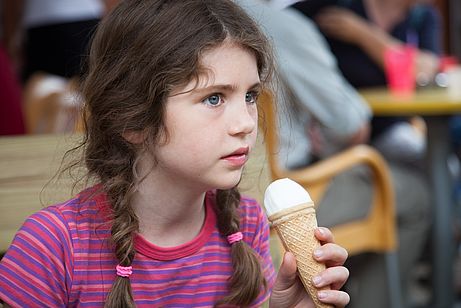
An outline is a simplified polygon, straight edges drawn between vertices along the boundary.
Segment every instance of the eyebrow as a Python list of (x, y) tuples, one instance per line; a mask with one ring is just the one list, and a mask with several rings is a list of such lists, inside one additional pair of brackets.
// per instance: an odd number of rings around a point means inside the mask
[[(237, 86), (230, 84), (218, 84), (216, 85), (212, 85), (205, 87), (201, 88), (199, 87), (193, 88), (189, 90), (172, 94), (170, 97), (186, 94), (199, 95), (204, 93), (215, 92), (233, 91), (236, 90)], [(261, 90), (262, 86), (261, 82), (259, 81), (249, 87), (249, 89), (257, 90)]]
[[(237, 88), (237, 86), (232, 84), (221, 84), (223, 85), (217, 84), (219, 85), (213, 85), (206, 87), (193, 89), (194, 92), (208, 92), (231, 91), (235, 91)], [(249, 89), (258, 89), (262, 87), (260, 82), (256, 82), (256, 83), (250, 86)]]

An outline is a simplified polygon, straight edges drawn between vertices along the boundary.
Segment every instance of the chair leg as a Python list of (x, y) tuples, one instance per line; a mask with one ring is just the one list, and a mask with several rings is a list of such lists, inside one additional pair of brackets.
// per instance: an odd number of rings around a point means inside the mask
[(401, 291), (400, 278), (398, 261), (397, 256), (395, 252), (391, 252), (385, 254), (386, 262), (386, 267), (388, 275), (388, 286), (390, 298), (391, 308), (401, 308), (403, 307)]

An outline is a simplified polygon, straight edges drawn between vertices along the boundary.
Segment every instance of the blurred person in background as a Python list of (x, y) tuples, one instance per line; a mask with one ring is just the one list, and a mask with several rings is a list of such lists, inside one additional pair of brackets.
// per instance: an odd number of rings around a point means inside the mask
[[(279, 129), (279, 150), (280, 164), (288, 169), (300, 169), (311, 164), (316, 160), (325, 158), (351, 146), (368, 142), (371, 113), (369, 107), (357, 92), (342, 76), (324, 38), (319, 32), (315, 24), (299, 12), (292, 9), (280, 10), (269, 6), (259, 0), (236, 0), (261, 26), (273, 43), (279, 76), (280, 86), (276, 94)], [(429, 189), (426, 182), (415, 168), (409, 169), (402, 165), (389, 162), (389, 167), (395, 194), (397, 223), (399, 244), (398, 255), (403, 291), (403, 295), (407, 295), (406, 288), (411, 280), (411, 270), (419, 258), (428, 234), (430, 222), (429, 210), (430, 200)], [(319, 225), (332, 226), (364, 217), (369, 213), (373, 191), (369, 171), (362, 167), (358, 167), (341, 174), (334, 179), (317, 207), (317, 216)], [(351, 296), (351, 302), (348, 307), (359, 308), (389, 308), (390, 304), (387, 287), (385, 260), (382, 254), (369, 253), (350, 257), (347, 266), (350, 271), (350, 277), (345, 289)]]
[[(401, 47), (408, 45), (415, 48), (415, 78), (418, 84), (422, 86), (430, 84), (438, 70), (438, 56), (441, 52), (441, 31), (440, 16), (434, 7), (424, 0), (334, 0), (312, 1), (308, 0), (295, 3), (291, 6), (307, 16), (314, 19), (327, 40), (338, 61), (342, 73), (351, 84), (358, 89), (370, 87), (383, 86), (387, 85), (384, 64), (384, 54), (387, 49)], [(380, 150), (386, 158), (406, 164), (414, 164), (419, 165), (424, 156), (426, 143), (424, 126), (420, 119), (410, 119), (403, 117), (373, 117), (371, 137), (372, 144)]]
[(79, 75), (83, 58), (93, 31), (104, 13), (105, 3), (100, 0), (4, 0), (3, 31), (3, 40), (7, 51), (24, 83), (34, 72), (43, 72), (69, 78)]

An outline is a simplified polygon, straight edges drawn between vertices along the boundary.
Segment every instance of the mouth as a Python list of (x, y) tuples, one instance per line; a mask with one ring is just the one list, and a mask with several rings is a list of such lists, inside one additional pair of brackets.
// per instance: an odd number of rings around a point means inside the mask
[(225, 160), (233, 166), (235, 166), (240, 167), (244, 165), (248, 159), (249, 147), (247, 146), (248, 147), (243, 147), (238, 149), (230, 154), (222, 157), (221, 159)]

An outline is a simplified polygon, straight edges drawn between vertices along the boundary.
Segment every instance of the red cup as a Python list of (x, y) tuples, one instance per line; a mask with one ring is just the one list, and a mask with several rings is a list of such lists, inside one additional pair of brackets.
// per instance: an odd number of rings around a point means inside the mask
[(395, 47), (386, 49), (384, 53), (384, 65), (388, 86), (392, 94), (400, 96), (410, 96), (414, 93), (416, 84), (415, 75), (415, 48), (410, 46), (406, 46), (402, 47)]

